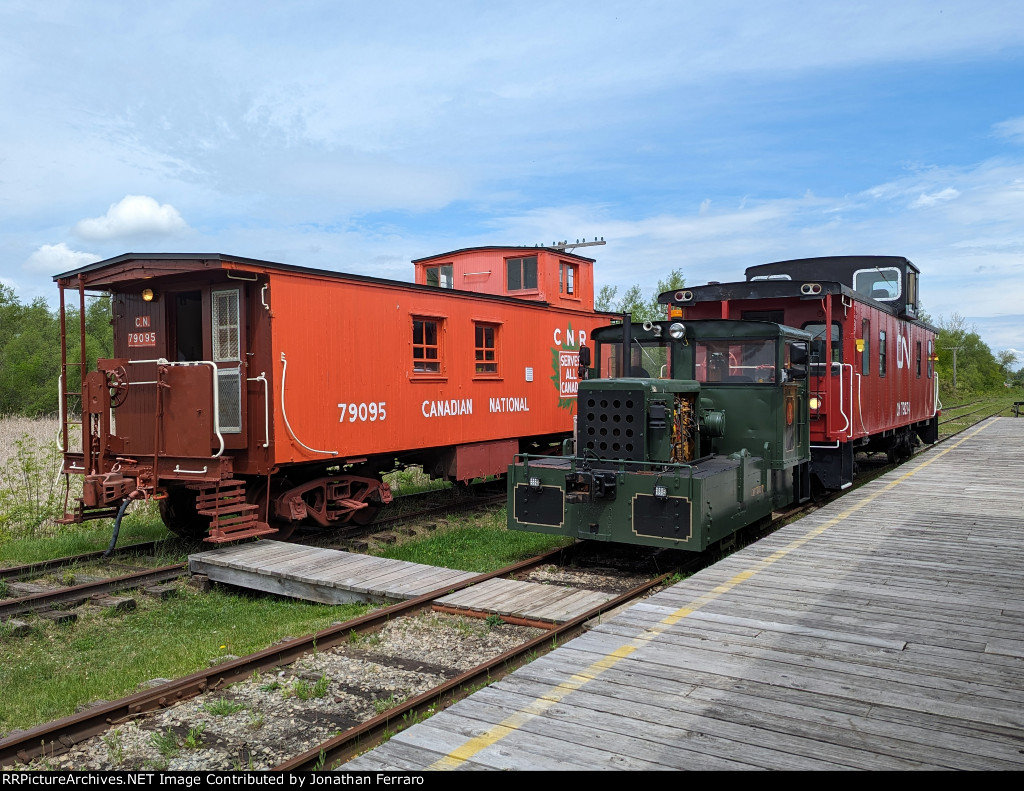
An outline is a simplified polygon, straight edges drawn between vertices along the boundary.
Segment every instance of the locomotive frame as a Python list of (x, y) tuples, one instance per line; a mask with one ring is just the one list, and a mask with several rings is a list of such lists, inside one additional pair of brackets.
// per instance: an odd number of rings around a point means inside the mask
[[(62, 365), (60, 396), (64, 474), (83, 475), (83, 493), (64, 522), (116, 516), (131, 499), (158, 498), (164, 523), (176, 533), (217, 543), (260, 535), (286, 536), (300, 522), (324, 526), (367, 522), (392, 496), (380, 475), (396, 465), (421, 464), (430, 475), (460, 482), (503, 473), (517, 452), (554, 450), (572, 431), (579, 346), (606, 317), (593, 311), (593, 260), (555, 248), (488, 247), (459, 250), (415, 261), (415, 284), (217, 254), (126, 254), (55, 276), (61, 295)], [(98, 361), (95, 371), (85, 371), (84, 323), (86, 291), (111, 293), (115, 358)], [(78, 291), (78, 349), (70, 349), (64, 292)]]

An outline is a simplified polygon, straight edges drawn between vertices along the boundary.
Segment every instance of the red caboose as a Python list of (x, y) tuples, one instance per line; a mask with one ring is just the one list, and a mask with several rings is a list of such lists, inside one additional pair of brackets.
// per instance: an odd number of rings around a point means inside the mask
[[(86, 373), (64, 353), (61, 401), (64, 424), (64, 472), (85, 475), (83, 496), (69, 521), (111, 516), (127, 498), (157, 497), (169, 528), (217, 542), (289, 530), (298, 522), (325, 526), (367, 520), (391, 495), (379, 475), (397, 465), (422, 464), (430, 474), (458, 482), (505, 472), (517, 452), (553, 446), (572, 433), (579, 345), (608, 317), (593, 311), (593, 260), (557, 249), (512, 247), (462, 250), (416, 262), (416, 285), (223, 255), (127, 254), (57, 276), (64, 319), (64, 290), (77, 289), (83, 309), (86, 290), (112, 294), (115, 359), (98, 361), (97, 371)], [(70, 429), (69, 417), (80, 410), (82, 414), (81, 432)]]
[(905, 258), (890, 256), (846, 256), (790, 260), (750, 267), (746, 271), (746, 282), (710, 284), (661, 295), (674, 315), (684, 318), (724, 318), (769, 321), (811, 331), (813, 336), (810, 371), (810, 430), (813, 472), (825, 489), (847, 488), (853, 480), (855, 451), (886, 451), (892, 461), (908, 457), (917, 439), (933, 444), (938, 438), (938, 379), (934, 370), (936, 329), (917, 319), (919, 269)]

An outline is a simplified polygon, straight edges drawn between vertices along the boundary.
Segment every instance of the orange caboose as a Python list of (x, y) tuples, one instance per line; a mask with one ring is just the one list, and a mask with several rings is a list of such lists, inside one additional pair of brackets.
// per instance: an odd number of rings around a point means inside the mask
[(64, 335), (61, 397), (65, 473), (84, 475), (83, 494), (67, 521), (111, 516), (129, 499), (158, 497), (165, 523), (176, 532), (217, 542), (264, 534), (285, 535), (298, 523), (326, 526), (367, 521), (391, 496), (380, 475), (398, 465), (421, 464), (429, 474), (457, 482), (505, 472), (517, 452), (555, 446), (573, 430), (579, 347), (608, 317), (593, 310), (593, 260), (555, 248), (488, 247), (463, 250), (416, 261), (416, 284), (221, 255), (126, 254), (59, 275), (62, 320), (66, 289), (76, 289), (83, 309), (86, 290), (111, 293), (115, 359), (99, 360), (96, 371), (83, 372)]

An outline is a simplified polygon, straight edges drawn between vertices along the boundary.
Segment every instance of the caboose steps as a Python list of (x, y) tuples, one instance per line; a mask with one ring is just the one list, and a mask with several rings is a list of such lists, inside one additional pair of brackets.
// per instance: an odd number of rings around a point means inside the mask
[(258, 521), (259, 506), (247, 503), (245, 493), (245, 482), (238, 480), (227, 480), (212, 484), (194, 484), (187, 487), (198, 492), (196, 499), (196, 509), (198, 514), (210, 517), (209, 534), (203, 540), (209, 543), (225, 543), (258, 536), (277, 534), (276, 529)]

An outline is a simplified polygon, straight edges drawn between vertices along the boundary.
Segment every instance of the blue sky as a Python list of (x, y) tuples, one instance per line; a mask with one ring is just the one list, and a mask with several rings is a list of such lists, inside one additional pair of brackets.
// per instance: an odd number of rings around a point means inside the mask
[(816, 2), (387, 2), (81, 2), (0, 0), (0, 278), (23, 298), (56, 297), (52, 274), (124, 252), (218, 252), (409, 280), (412, 259), (476, 244), (534, 244), (604, 236), (607, 246), (592, 248), (598, 284), (649, 287), (677, 267), (691, 284), (742, 278), (744, 267), (785, 258), (837, 254), (904, 254), (922, 268), (922, 303), (935, 319), (960, 313), (996, 351), (1024, 347), (1024, 2)]

